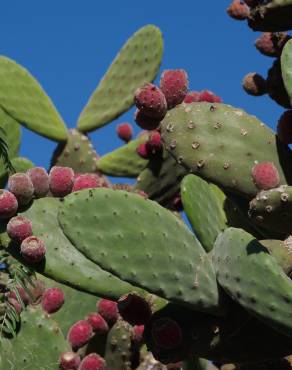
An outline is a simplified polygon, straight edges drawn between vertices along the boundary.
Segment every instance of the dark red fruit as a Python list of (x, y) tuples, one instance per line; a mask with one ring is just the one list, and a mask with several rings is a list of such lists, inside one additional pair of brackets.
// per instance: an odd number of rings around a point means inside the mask
[(149, 304), (145, 299), (134, 293), (130, 293), (123, 296), (118, 300), (118, 309), (120, 314), (124, 320), (128, 322), (132, 325), (142, 325), (146, 324), (149, 320), (152, 314), (151, 308)]
[(90, 353), (92, 354), (87, 355), (82, 361), (78, 370), (103, 370), (106, 368), (106, 364), (104, 359), (102, 357), (95, 353)]
[(181, 345), (183, 337), (181, 329), (177, 322), (169, 318), (160, 318), (154, 322), (151, 331), (152, 337), (156, 345), (164, 349), (173, 349), (177, 348)]
[(131, 125), (132, 124), (126, 123), (122, 123), (118, 125), (117, 126), (116, 131), (119, 138), (124, 141), (127, 142), (128, 142), (132, 139), (133, 133), (133, 129)]
[(137, 152), (141, 157), (145, 159), (149, 159), (149, 154), (147, 146), (147, 143), (146, 142), (144, 143), (139, 144), (137, 148)]
[(26, 205), (32, 200), (34, 192), (34, 188), (29, 176), (23, 173), (16, 173), (9, 177), (8, 182), (8, 188), (10, 192), (14, 194), (17, 199), (19, 204), (22, 205)]
[(91, 337), (92, 335), (92, 328), (90, 324), (85, 320), (81, 320), (72, 325), (68, 332), (67, 339), (69, 342), (73, 349), (77, 349), (81, 347), (87, 343)]
[(48, 289), (43, 293), (42, 300), (42, 306), (43, 310), (50, 314), (56, 312), (61, 308), (64, 303), (65, 298), (63, 292), (60, 288), (56, 287), (53, 287)]
[(144, 332), (144, 325), (135, 325), (133, 328), (132, 336), (131, 338), (133, 342), (136, 346), (138, 346), (142, 345), (144, 340), (143, 336)]
[(107, 322), (105, 320), (100, 314), (96, 313), (90, 313), (87, 317), (86, 319), (92, 327), (93, 331), (98, 334), (102, 335), (107, 333), (109, 329)]
[(229, 7), (228, 6), (227, 12), (229, 15), (231, 17), (237, 20), (243, 20), (247, 19), (250, 13), (249, 7), (241, 0), (233, 0), (233, 1)]
[(6, 190), (2, 189), (0, 189), (0, 219), (6, 219), (10, 218), (16, 214), (18, 207), (18, 202), (16, 197), (10, 192)]
[(30, 236), (22, 241), (20, 248), (21, 255), (22, 255), (24, 259), (30, 263), (35, 263), (39, 262), (44, 259), (46, 251), (46, 248), (44, 242), (40, 239), (34, 236)]
[(12, 240), (18, 243), (20, 243), (25, 239), (30, 236), (32, 236), (32, 224), (30, 220), (23, 216), (16, 216), (12, 218), (8, 221), (7, 228), (7, 233)]
[(162, 91), (165, 96), (167, 103), (167, 108), (170, 109), (181, 103), (184, 99), (187, 93), (188, 89), (188, 76), (185, 70), (181, 69), (177, 70), (166, 70), (162, 73), (160, 81), (160, 87)]
[(190, 92), (186, 95), (184, 99), (184, 103), (188, 103), (199, 102), (200, 100), (200, 93), (196, 91), (192, 91)]
[(154, 131), (150, 133), (148, 141), (146, 143), (146, 148), (148, 155), (154, 155), (158, 152), (161, 151), (162, 147), (161, 135), (160, 134), (158, 131)]
[(159, 119), (159, 120), (163, 119), (166, 113), (167, 109), (167, 105), (165, 97), (162, 91), (156, 86), (150, 83), (146, 83), (143, 87), (139, 88), (135, 93), (134, 101), (137, 107), (144, 115), (155, 119)]
[(89, 174), (79, 174), (76, 178), (75, 176), (74, 184), (72, 190), (72, 192), (78, 191), (79, 190), (91, 188), (95, 188), (102, 187), (102, 185), (97, 175), (88, 173)]
[(160, 120), (151, 118), (143, 114), (140, 110), (136, 110), (134, 119), (138, 126), (144, 130), (151, 130), (155, 129), (159, 126), (160, 122)]
[(67, 167), (63, 167), (55, 166), (50, 170), (49, 177), (49, 184), (50, 190), (53, 195), (57, 197), (63, 197), (70, 193), (71, 193), (74, 183), (74, 172), (71, 168)]
[(61, 354), (59, 362), (60, 366), (61, 369), (66, 370), (77, 370), (79, 365), (80, 365), (81, 360), (79, 355), (73, 352), (65, 352)]
[(200, 93), (200, 98), (199, 96), (200, 102), (218, 103), (221, 103), (222, 101), (222, 99), (218, 96), (215, 95), (212, 91), (206, 90), (202, 90)]
[(272, 33), (270, 32), (265, 32), (261, 34), (261, 36), (256, 40), (255, 45), (256, 47), (263, 55), (273, 57), (277, 57), (281, 55), (282, 50), (286, 43), (291, 37), (285, 32)]
[(48, 194), (49, 190), (49, 176), (45, 168), (39, 167), (35, 167), (28, 170), (27, 173), (33, 185), (34, 189), (34, 194), (36, 198), (44, 197)]
[(277, 187), (278, 186), (280, 181), (279, 174), (277, 169), (272, 162), (263, 162), (255, 165), (252, 169), (252, 177), (257, 187), (262, 190), (266, 190)]
[(292, 142), (292, 110), (288, 110), (283, 113), (280, 118), (278, 122), (277, 129), (277, 134), (279, 138), (283, 143), (287, 144), (291, 144)]
[(105, 299), (101, 299), (97, 304), (97, 309), (99, 314), (106, 320), (109, 325), (112, 325), (117, 321), (118, 317), (118, 312), (117, 303), (113, 301)]

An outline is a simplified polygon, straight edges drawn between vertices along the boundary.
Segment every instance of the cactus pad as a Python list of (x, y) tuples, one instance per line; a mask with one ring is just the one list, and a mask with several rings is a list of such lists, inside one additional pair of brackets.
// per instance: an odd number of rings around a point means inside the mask
[(28, 158), (22, 157), (16, 157), (12, 159), (11, 162), (16, 172), (20, 172), (24, 173), (29, 169), (34, 167), (34, 163), (30, 160)]
[(224, 190), (236, 193), (248, 198), (254, 197), (258, 190), (251, 177), (253, 165), (260, 162), (272, 162), (278, 169), (281, 184), (286, 184), (286, 179), (281, 164), (291, 155), (286, 146), (276, 142), (276, 137), (270, 129), (254, 117), (239, 109), (223, 104), (199, 103), (182, 104), (168, 112), (161, 125), (162, 138), (168, 151), (174, 156), (179, 163), (193, 173), (207, 180), (216, 184)]
[(100, 265), (104, 269), (113, 273), (122, 279), (141, 287), (159, 296), (181, 304), (187, 305), (200, 311), (220, 313), (219, 302), (219, 294), (213, 268), (206, 253), (198, 241), (185, 225), (170, 212), (154, 202), (135, 194), (117, 190), (107, 189), (92, 189), (74, 193), (66, 197), (58, 215), (59, 220), (64, 232), (75, 246), (88, 258)]
[(153, 80), (158, 72), (163, 50), (163, 42), (161, 33), (159, 29), (152, 25), (147, 25), (139, 30), (128, 40), (114, 60), (109, 69), (92, 95), (80, 116), (78, 122), (78, 129), (83, 132), (91, 131), (104, 125), (111, 121), (130, 108), (133, 104), (133, 99), (135, 90), (145, 83)]
[(29, 129), (52, 140), (61, 141), (66, 140), (67, 136), (67, 132), (66, 127), (55, 107), (50, 99), (36, 80), (30, 75), (28, 71), (12, 60), (0, 55), (0, 106), (12, 117)]
[(289, 95), (290, 101), (292, 105), (292, 40), (289, 40), (286, 44), (282, 52), (281, 57), (281, 67), (284, 84), (288, 95)]

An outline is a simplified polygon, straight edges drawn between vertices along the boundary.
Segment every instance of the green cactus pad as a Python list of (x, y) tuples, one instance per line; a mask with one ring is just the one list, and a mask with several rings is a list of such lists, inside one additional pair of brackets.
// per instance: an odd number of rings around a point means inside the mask
[(28, 307), (21, 315), (21, 327), (19, 332), (15, 338), (10, 340), (2, 338), (0, 342), (0, 354), (1, 358), (0, 365), (3, 370), (59, 370), (59, 357), (62, 352), (70, 351), (71, 349), (68, 343), (65, 339), (57, 323), (47, 314), (42, 311), (41, 307)]
[(154, 200), (164, 205), (166, 205), (179, 193), (181, 180), (187, 173), (187, 171), (175, 161), (173, 157), (164, 149), (162, 155), (163, 156), (158, 155), (151, 159), (146, 167), (137, 178), (137, 182), (134, 188), (135, 190), (144, 191), (150, 199)]
[[(120, 280), (102, 269), (86, 258), (73, 246), (63, 233), (61, 228), (59, 227), (57, 218), (58, 210), (61, 204), (60, 199), (47, 197), (35, 200), (30, 208), (21, 214), (31, 220), (33, 225), (33, 233), (44, 241), (47, 248), (46, 258), (44, 263), (37, 266), (33, 266), (38, 272), (55, 280), (61, 283), (67, 284), (77, 289), (96, 295), (106, 297), (110, 299), (117, 299), (122, 295), (127, 293), (135, 289), (129, 284)], [(10, 244), (9, 251), (17, 258), (24, 262), (20, 257), (14, 244)], [(7, 245), (8, 241), (4, 234), (1, 238), (2, 244)]]
[(284, 84), (288, 95), (289, 95), (290, 101), (292, 105), (292, 39), (286, 43), (281, 55), (281, 67)]
[(137, 147), (142, 143), (146, 142), (148, 138), (148, 135), (143, 135), (132, 141), (111, 152), (98, 159), (97, 166), (100, 171), (105, 174), (110, 176), (134, 178), (138, 176), (145, 167), (147, 166), (148, 160), (141, 157), (137, 152)]
[(209, 185), (208, 183), (197, 176), (193, 175), (188, 175), (183, 180), (181, 186), (181, 194), (184, 210), (195, 233), (205, 250), (208, 252), (212, 249), (215, 241), (220, 232), (226, 228), (227, 219), (223, 208), (225, 196), (224, 193), (218, 194), (220, 190), (219, 187), (216, 193), (213, 189), (214, 185)]
[(73, 193), (66, 197), (58, 215), (59, 220), (64, 232), (72, 242), (85, 256), (122, 279), (144, 288), (159, 296), (181, 304), (190, 306), (200, 311), (212, 312), (216, 314), (220, 313), (219, 300), (219, 294), (213, 268), (206, 253), (198, 241), (185, 225), (170, 212), (153, 201), (147, 200), (138, 195), (119, 190), (105, 189), (92, 189)]
[(14, 168), (16, 172), (20, 172), (24, 173), (29, 169), (34, 167), (35, 166), (33, 162), (27, 158), (23, 157), (16, 157), (11, 160), (11, 161)]
[(59, 143), (53, 154), (51, 162), (51, 166), (61, 166), (70, 167), (77, 173), (93, 173), (97, 172), (97, 165), (96, 165), (98, 156), (92, 144), (86, 135), (80, 133), (77, 129), (72, 129), (68, 131), (68, 137), (67, 141), (63, 143)]
[[(193, 173), (207, 180), (216, 184), (224, 190), (239, 194), (247, 198), (255, 196), (258, 191), (252, 179), (252, 169), (255, 164), (261, 162), (273, 162), (278, 170), (281, 184), (287, 184), (286, 176), (291, 178), (290, 168), (287, 163), (291, 155), (286, 146), (276, 142), (276, 137), (270, 129), (254, 117), (239, 109), (223, 104), (200, 103), (184, 104), (184, 103), (168, 112), (161, 125), (162, 138), (168, 151), (174, 156), (179, 163)], [(281, 165), (286, 162), (285, 175)]]
[(152, 25), (147, 25), (139, 30), (128, 40), (114, 60), (105, 75), (92, 95), (80, 116), (78, 122), (78, 129), (83, 132), (92, 131), (110, 122), (129, 109), (133, 104), (134, 94), (135, 90), (147, 82), (151, 82), (157, 74), (162, 56), (163, 48), (163, 42), (161, 33), (159, 29)]
[(9, 115), (29, 129), (41, 135), (53, 140), (60, 141), (66, 140), (67, 136), (67, 132), (66, 127), (55, 107), (50, 99), (36, 80), (32, 77), (28, 71), (14, 61), (1, 55), (0, 57), (0, 105)]
[(292, 221), (292, 186), (283, 185), (277, 188), (264, 191), (262, 191), (250, 202), (249, 211), (249, 215), (252, 221), (262, 227), (268, 230), (273, 231), (284, 236), (290, 235), (292, 231), (291, 223)]
[(51, 314), (54, 320), (58, 322), (61, 329), (65, 337), (66, 336), (70, 327), (76, 322), (85, 318), (88, 314), (92, 312), (96, 312), (96, 304), (98, 300), (97, 297), (87, 293), (79, 291), (66, 285), (58, 283), (51, 279), (39, 275), (37, 278), (45, 283), (46, 288), (58, 287), (64, 292), (65, 300), (62, 308), (55, 313)]
[(217, 238), (213, 252), (213, 262), (219, 283), (230, 296), (252, 314), (269, 326), (277, 330), (290, 337), (292, 336), (291, 308), (292, 300), (292, 282), (286, 275), (273, 256), (269, 254), (268, 250), (252, 236), (241, 229), (229, 228)]
[(132, 328), (129, 324), (119, 319), (110, 330), (107, 336), (107, 342), (105, 352), (105, 358), (107, 369), (121, 370), (130, 369), (131, 367), (131, 358), (132, 354), (131, 347), (131, 340)]
[(255, 7), (251, 9), (250, 15), (248, 21), (250, 27), (255, 31), (272, 32), (276, 32), (290, 30), (292, 29), (292, 19), (291, 15), (292, 9), (292, 0), (268, 0), (263, 4)]
[(290, 237), (285, 240), (286, 241), (278, 240), (261, 240), (260, 243), (265, 247), (266, 247), (270, 254), (275, 258), (277, 262), (282, 268), (286, 275), (290, 276), (291, 278), (292, 268), (292, 238)]

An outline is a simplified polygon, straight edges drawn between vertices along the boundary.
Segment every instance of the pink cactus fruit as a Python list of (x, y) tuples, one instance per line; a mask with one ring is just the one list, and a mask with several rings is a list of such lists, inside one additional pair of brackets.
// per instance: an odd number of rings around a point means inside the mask
[(133, 293), (129, 293), (121, 297), (118, 301), (118, 309), (121, 316), (124, 320), (128, 322), (132, 325), (142, 325), (146, 324), (149, 320), (152, 314), (151, 308), (148, 302), (142, 297), (137, 294)]
[(184, 103), (188, 103), (187, 104), (195, 102), (199, 102), (200, 100), (200, 92), (194, 91), (192, 91), (190, 92), (186, 95), (184, 99)]
[(170, 109), (174, 107), (182, 102), (186, 96), (188, 91), (188, 76), (185, 70), (181, 69), (176, 70), (166, 70), (162, 73), (160, 81), (160, 87), (165, 96), (167, 103), (167, 108)]
[(74, 183), (74, 172), (71, 168), (67, 167), (65, 167), (55, 166), (51, 168), (49, 175), (49, 184), (50, 190), (53, 195), (57, 197), (63, 197), (70, 193), (71, 193)]
[(145, 85), (140, 88), (136, 90), (134, 98), (135, 103), (137, 107), (145, 116), (159, 120), (163, 119), (166, 113), (167, 109), (167, 104), (166, 99), (162, 91), (155, 85), (150, 83), (146, 83)]
[(49, 288), (43, 293), (42, 300), (42, 306), (43, 310), (50, 314), (56, 312), (61, 308), (64, 303), (65, 299), (64, 293), (61, 288), (55, 287), (51, 287), (53, 288)]
[(141, 111), (137, 109), (135, 113), (135, 114), (134, 118), (137, 125), (144, 130), (151, 130), (156, 129), (159, 125), (161, 120), (148, 117), (141, 112)]
[(132, 139), (133, 133), (133, 129), (131, 125), (132, 124), (126, 123), (122, 123), (118, 125), (117, 124), (116, 131), (119, 138), (127, 143), (128, 142)]
[(277, 169), (272, 162), (263, 162), (256, 164), (252, 169), (252, 177), (255, 184), (258, 188), (262, 190), (266, 190), (277, 187), (278, 186), (280, 181), (279, 174)]
[(93, 331), (98, 334), (101, 335), (105, 334), (108, 332), (109, 328), (107, 323), (105, 320), (100, 314), (96, 313), (90, 313), (86, 318), (86, 319), (92, 327)]
[(91, 353), (83, 358), (83, 359), (78, 370), (105, 370), (106, 366), (105, 360), (102, 357), (95, 353)]
[(93, 174), (87, 173), (85, 174), (81, 174), (76, 177), (75, 176), (74, 184), (72, 190), (72, 192), (78, 191), (79, 190), (91, 188), (95, 188), (102, 187), (100, 180), (96, 174)]
[(277, 134), (279, 138), (283, 143), (287, 144), (291, 144), (292, 142), (292, 110), (286, 110), (281, 116), (278, 122), (277, 129)]
[(44, 197), (48, 194), (49, 190), (49, 176), (45, 168), (39, 167), (35, 167), (28, 170), (27, 173), (33, 185), (34, 189), (34, 194), (36, 198)]
[(147, 144), (145, 141), (144, 143), (140, 143), (137, 148), (136, 150), (139, 156), (140, 156), (145, 159), (149, 159), (149, 154), (147, 146)]
[(281, 32), (273, 33), (269, 32), (265, 32), (260, 35), (260, 37), (256, 40), (255, 45), (256, 47), (263, 55), (273, 57), (277, 57), (281, 55), (281, 52), (286, 43), (291, 37), (285, 32)]
[(248, 7), (246, 3), (245, 3), (241, 0), (233, 0), (233, 1), (229, 7), (228, 6), (227, 12), (231, 18), (238, 20), (243, 20), (247, 19), (250, 13), (249, 7)]
[(158, 131), (152, 131), (149, 136), (149, 138), (147, 142), (146, 143), (146, 148), (148, 155), (150, 154), (154, 155), (158, 152), (161, 151), (162, 147), (161, 135), (160, 134)]
[(14, 241), (18, 243), (20, 243), (25, 239), (32, 235), (33, 234), (32, 229), (32, 224), (30, 220), (23, 216), (18, 215), (10, 219), (7, 225), (7, 233), (10, 238)]
[(141, 346), (143, 344), (144, 340), (143, 336), (144, 332), (144, 325), (135, 325), (133, 328), (133, 330), (131, 338), (133, 343), (137, 346)]
[(77, 353), (71, 352), (68, 351), (61, 354), (59, 362), (61, 370), (77, 370), (79, 366), (81, 361), (80, 357)]
[[(19, 296), (21, 299), (24, 305), (30, 304), (29, 303), (29, 296), (25, 289), (23, 287), (19, 286), (16, 287)], [(8, 298), (14, 299), (18, 301), (18, 298), (15, 292), (16, 291), (10, 291), (8, 294)]]
[(30, 236), (22, 241), (20, 248), (20, 250), (21, 254), (26, 261), (30, 263), (37, 263), (43, 260), (45, 256), (46, 250), (46, 248), (44, 242), (40, 239), (34, 236)]
[(199, 98), (201, 102), (217, 103), (221, 103), (222, 101), (222, 99), (218, 96), (215, 95), (212, 91), (208, 90), (203, 90), (200, 92), (200, 96)]
[(74, 350), (78, 349), (86, 344), (90, 339), (92, 335), (92, 328), (90, 324), (85, 320), (80, 320), (73, 324), (69, 330), (67, 337), (67, 339), (70, 344)]
[(18, 207), (18, 203), (17, 199), (14, 194), (6, 190), (2, 189), (0, 189), (0, 219), (6, 219), (10, 218), (16, 214)]
[(34, 192), (34, 189), (33, 184), (28, 175), (23, 173), (16, 173), (9, 177), (8, 182), (8, 190), (15, 195), (20, 205), (26, 205), (32, 200)]
[(112, 325), (117, 321), (118, 317), (118, 312), (117, 303), (113, 301), (105, 299), (101, 299), (98, 303), (97, 301), (97, 309), (99, 314), (106, 320), (109, 325)]
[(177, 348), (181, 345), (183, 337), (181, 329), (177, 322), (169, 318), (165, 317), (166, 318), (161, 318), (155, 321), (153, 324), (151, 332), (154, 342), (160, 347), (164, 349), (169, 349), (169, 350)]

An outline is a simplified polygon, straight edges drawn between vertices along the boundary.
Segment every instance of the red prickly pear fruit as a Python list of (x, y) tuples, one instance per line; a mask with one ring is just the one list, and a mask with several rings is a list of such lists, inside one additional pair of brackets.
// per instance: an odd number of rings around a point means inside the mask
[(40, 239), (34, 236), (30, 236), (22, 241), (20, 248), (20, 250), (21, 254), (26, 261), (30, 263), (36, 263), (41, 261), (45, 258), (46, 248), (44, 242)]
[(43, 293), (42, 300), (42, 306), (43, 310), (50, 314), (56, 312), (61, 308), (64, 303), (65, 298), (63, 292), (60, 288), (56, 287), (51, 287), (53, 288), (49, 288)]
[(244, 20), (248, 18), (250, 13), (249, 7), (241, 0), (233, 0), (233, 1), (229, 7), (227, 8), (227, 12), (231, 18), (238, 20)]
[(18, 243), (20, 243), (25, 239), (33, 234), (32, 229), (32, 224), (30, 220), (23, 216), (16, 216), (12, 218), (8, 221), (7, 228), (7, 233), (10, 238), (14, 241)]
[(255, 184), (260, 190), (266, 190), (277, 187), (278, 186), (280, 181), (279, 174), (277, 169), (272, 162), (263, 162), (255, 165), (252, 169), (252, 177)]
[(92, 328), (90, 324), (85, 320), (80, 320), (73, 324), (69, 330), (67, 337), (67, 339), (71, 346), (74, 350), (78, 349), (86, 344), (90, 339), (92, 335)]
[(131, 337), (132, 341), (136, 346), (140, 346), (142, 345), (144, 340), (143, 336), (144, 332), (144, 325), (135, 325), (133, 328), (132, 336)]
[(266, 56), (275, 57), (277, 57), (281, 55), (282, 50), (286, 43), (291, 37), (285, 32), (272, 33), (270, 32), (263, 32), (260, 37), (256, 40), (255, 45), (258, 51), (262, 54)]
[(212, 92), (208, 90), (202, 90), (200, 93), (200, 98), (199, 98), (201, 102), (217, 103), (221, 103), (222, 101), (222, 99), (218, 96), (217, 96)]
[(79, 370), (105, 370), (106, 366), (105, 360), (102, 357), (95, 353), (92, 353), (84, 357), (78, 369)]
[(81, 360), (79, 355), (73, 352), (69, 352), (69, 351), (61, 354), (59, 362), (61, 370), (77, 370), (79, 365), (80, 365)]
[(26, 173), (29, 177), (33, 185), (34, 189), (34, 194), (36, 198), (44, 197), (48, 194), (49, 190), (49, 176), (45, 168), (39, 167), (33, 167), (35, 168), (28, 169)]
[(244, 89), (249, 95), (256, 96), (261, 96), (267, 93), (267, 85), (266, 81), (260, 74), (254, 73), (249, 73), (243, 78), (242, 85)]
[(166, 113), (167, 109), (167, 104), (166, 99), (162, 91), (158, 87), (151, 83), (147, 83), (140, 88), (136, 90), (134, 98), (135, 103), (137, 107), (145, 116), (159, 120), (163, 119)]
[(105, 320), (100, 314), (96, 313), (90, 313), (86, 318), (86, 319), (92, 327), (93, 331), (98, 334), (102, 335), (107, 333), (109, 329), (107, 322)]
[(160, 122), (160, 120), (155, 119), (148, 117), (141, 112), (141, 111), (137, 109), (135, 113), (135, 115), (134, 119), (138, 126), (144, 130), (151, 130), (155, 129), (159, 126)]
[(73, 192), (84, 189), (95, 188), (101, 187), (101, 184), (96, 174), (81, 174), (75, 178), (74, 184), (72, 189), (72, 193)]
[(278, 122), (277, 129), (277, 134), (279, 138), (283, 143), (287, 144), (291, 144), (292, 142), (292, 110), (288, 110), (283, 113), (280, 118)]
[(151, 317), (152, 313), (151, 308), (148, 302), (137, 294), (133, 293), (129, 293), (121, 297), (118, 301), (118, 309), (120, 314), (123, 319), (132, 325), (143, 325), (147, 323)]
[(18, 203), (17, 199), (14, 194), (6, 190), (2, 189), (0, 189), (0, 219), (6, 219), (10, 218), (16, 214), (18, 207)]
[(97, 309), (99, 314), (106, 320), (109, 325), (112, 325), (117, 321), (118, 317), (118, 312), (117, 303), (113, 301), (105, 299), (101, 299), (97, 304)]
[[(16, 288), (21, 299), (24, 304), (27, 305), (29, 302), (29, 297), (27, 293), (23, 287), (19, 286), (16, 287)], [(14, 291), (10, 291), (8, 294), (8, 297), (13, 299), (18, 300), (17, 296)]]
[(8, 300), (9, 304), (13, 306), (16, 312), (19, 314), (22, 312), (22, 306), (16, 299), (12, 298), (8, 298)]
[(127, 123), (122, 123), (118, 125), (117, 124), (116, 131), (119, 138), (127, 143), (128, 142), (132, 139), (133, 133), (133, 129), (131, 124)]
[(166, 70), (162, 73), (160, 81), (160, 87), (165, 96), (167, 103), (167, 108), (170, 109), (183, 102), (184, 99), (188, 91), (188, 76), (185, 70), (181, 69), (177, 70)]
[(187, 103), (199, 102), (200, 100), (200, 93), (196, 91), (192, 91), (190, 92), (186, 95), (184, 99), (184, 103), (185, 103), (189, 104)]
[(144, 143), (139, 144), (137, 148), (137, 152), (141, 157), (145, 159), (149, 159), (149, 154), (147, 146), (147, 143), (146, 142)]
[(74, 183), (74, 172), (71, 168), (67, 167), (53, 166), (50, 171), (49, 176), (49, 184), (50, 190), (53, 195), (54, 196), (59, 197), (63, 197), (70, 193), (71, 193)]
[(166, 318), (161, 318), (155, 321), (153, 324), (151, 332), (152, 337), (156, 345), (164, 349), (169, 349), (169, 350), (178, 348), (181, 345), (183, 338), (181, 327), (179, 326), (177, 322), (169, 318), (165, 317)]
[(20, 205), (25, 205), (29, 203), (32, 199), (33, 198), (34, 190), (33, 184), (30, 179), (28, 175), (23, 173), (16, 173), (9, 177), (8, 182), (8, 190), (15, 195)]
[(152, 131), (154, 132), (150, 133), (148, 141), (146, 143), (146, 149), (148, 154), (150, 154), (154, 155), (162, 149), (162, 145), (161, 136), (159, 132), (157, 131)]

